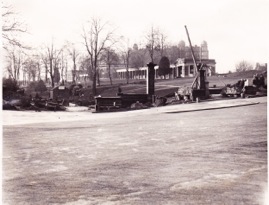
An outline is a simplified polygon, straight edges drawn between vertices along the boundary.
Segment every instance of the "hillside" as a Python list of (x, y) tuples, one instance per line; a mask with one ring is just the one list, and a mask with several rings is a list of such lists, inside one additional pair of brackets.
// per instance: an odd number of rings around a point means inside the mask
[[(191, 86), (192, 83), (194, 79), (192, 78), (177, 78), (179, 79), (163, 80), (156, 80), (155, 85), (155, 94), (159, 96), (164, 96), (174, 92), (177, 91), (179, 86)], [(227, 84), (231, 84), (236, 82), (241, 78), (231, 77), (222, 78), (224, 77), (211, 76), (213, 77), (208, 77), (209, 85), (211, 87), (215, 86), (218, 87), (224, 87), (226, 83)], [(145, 83), (139, 83), (121, 84), (121, 88), (123, 93), (146, 93), (146, 81), (143, 82)], [(107, 86), (106, 85), (107, 89), (103, 89), (100, 93), (101, 96), (105, 97), (109, 97), (116, 96), (116, 95), (118, 91), (118, 86), (113, 85), (112, 87)]]
[(227, 74), (227, 77), (231, 77), (246, 78), (251, 78), (256, 74), (261, 74), (265, 72), (263, 71), (254, 70), (250, 70), (248, 71), (238, 72)]

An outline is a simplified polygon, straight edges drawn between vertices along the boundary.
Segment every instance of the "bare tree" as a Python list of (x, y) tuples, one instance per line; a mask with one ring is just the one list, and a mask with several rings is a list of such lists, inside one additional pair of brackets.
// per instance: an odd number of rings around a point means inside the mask
[(126, 79), (128, 85), (129, 82), (129, 76), (130, 78), (129, 73), (130, 60), (131, 54), (131, 48), (127, 48), (123, 53), (122, 56), (123, 60), (126, 70)]
[(77, 60), (78, 62), (79, 53), (77, 49), (76, 49), (74, 44), (73, 43), (67, 42), (66, 48), (67, 46), (67, 51), (72, 60), (73, 65), (72, 76), (72, 82), (74, 83), (76, 79), (75, 80), (77, 68)]
[[(45, 61), (45, 68), (48, 63), (48, 72), (50, 76), (51, 82), (52, 87), (54, 87), (55, 79), (55, 74), (59, 73), (58, 72), (57, 70), (59, 69), (60, 56), (61, 52), (62, 54), (63, 48), (59, 49), (56, 49), (53, 43), (53, 41), (50, 46), (46, 46), (45, 48), (45, 52), (42, 58), (44, 64)], [(58, 76), (56, 77), (58, 78)], [(58, 81), (58, 79), (56, 80)]]
[[(79, 54), (75, 48), (74, 47), (70, 53), (71, 58), (72, 56), (73, 68), (74, 74), (76, 71), (76, 66), (77, 68), (76, 63), (77, 59), (79, 55)], [(73, 83), (75, 81), (75, 77), (73, 73), (72, 78)]]
[[(88, 75), (88, 79), (91, 80), (92, 80), (92, 72), (93, 74), (92, 70), (91, 63), (89, 58), (84, 56), (80, 56), (79, 61), (80, 61), (80, 65), (79, 70), (86, 70)], [(84, 78), (84, 81), (86, 81), (86, 78)], [(76, 80), (76, 75), (75, 77), (75, 82)]]
[(12, 6), (3, 5), (2, 8), (2, 39), (4, 40), (3, 43), (3, 48), (7, 49), (8, 44), (9, 45), (20, 46), (18, 47), (28, 48), (22, 44), (18, 38), (18, 35), (26, 32), (27, 30), (25, 25), (21, 22), (17, 20), (16, 15), (17, 15), (14, 11), (12, 7)]
[(25, 54), (22, 49), (14, 46), (11, 47), (13, 48), (8, 48), (7, 53), (8, 51), (8, 55), (7, 58), (8, 62), (7, 71), (10, 78), (12, 78), (17, 81), (20, 77), (20, 73), (22, 66), (23, 59), (22, 59)]
[(83, 30), (83, 35), (82, 35), (84, 42), (84, 44), (88, 53), (90, 62), (91, 63), (92, 73), (92, 91), (93, 95), (96, 95), (96, 82), (98, 69), (98, 65), (100, 61), (101, 52), (108, 46), (114, 43), (113, 40), (113, 31), (106, 31), (106, 29), (107, 23), (102, 23), (100, 19), (96, 18), (92, 18), (90, 22), (89, 23), (89, 27), (84, 27)]
[[(28, 81), (36, 81), (36, 77), (38, 77), (39, 73), (39, 62), (32, 56), (33, 57), (29, 57), (24, 61), (23, 66), (24, 64), (24, 70), (28, 76)], [(38, 80), (40, 80), (39, 78)]]
[(67, 64), (66, 66), (67, 62), (67, 56), (66, 56), (64, 51), (61, 52), (60, 64), (59, 69), (61, 69), (60, 76), (62, 84), (63, 82), (64, 84), (64, 80), (67, 80), (66, 71), (67, 73)]
[(41, 79), (41, 66), (40, 62), (41, 58), (38, 54), (34, 54), (32, 55), (33, 61), (34, 61), (36, 65), (36, 69), (37, 73), (36, 76), (38, 81), (42, 80)]
[(107, 66), (107, 70), (108, 76), (110, 80), (110, 84), (112, 85), (112, 80), (111, 67), (119, 62), (119, 58), (117, 54), (114, 50), (110, 48), (106, 48), (103, 53), (102, 55), (102, 59), (105, 63)]
[(57, 84), (59, 83), (61, 78), (60, 69), (60, 64), (61, 60), (60, 58), (60, 54), (59, 52), (59, 57), (54, 58), (53, 61), (53, 79), (54, 81), (53, 86), (54, 88), (54, 83), (58, 83)]
[(48, 64), (49, 66), (48, 56), (44, 54), (41, 54), (41, 60), (44, 65), (45, 69), (45, 82), (48, 83), (48, 77), (49, 69)]
[(122, 49), (121, 53), (122, 53), (121, 55), (124, 65), (126, 69), (126, 82), (128, 85), (129, 81), (129, 71), (131, 56), (132, 50), (129, 45), (129, 39), (125, 39), (122, 35), (121, 37), (122, 41), (121, 51)]
[(165, 53), (166, 43), (167, 36), (162, 32), (159, 31), (158, 34), (158, 38), (159, 42), (157, 46), (160, 52), (161, 57), (163, 57)]
[(243, 60), (237, 64), (236, 65), (236, 72), (241, 72), (251, 70), (253, 70), (253, 66), (248, 62), (244, 60)]
[(155, 51), (159, 51), (160, 50), (159, 39), (159, 33), (158, 29), (156, 29), (152, 26), (150, 31), (149, 32), (145, 37), (147, 42), (146, 43), (146, 47), (149, 53), (150, 57), (152, 63), (154, 63), (155, 57)]

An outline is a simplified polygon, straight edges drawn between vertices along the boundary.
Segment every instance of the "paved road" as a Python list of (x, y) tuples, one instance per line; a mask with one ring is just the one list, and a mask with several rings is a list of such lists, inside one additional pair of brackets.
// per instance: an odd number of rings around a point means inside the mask
[(31, 204), (131, 204), (264, 204), (264, 198), (267, 185), (267, 102), (266, 98), (251, 100), (262, 102), (255, 105), (225, 109), (180, 113), (170, 113), (164, 112), (172, 108), (157, 108), (150, 110), (122, 113), (115, 113), (97, 114), (96, 117), (84, 118), (80, 121), (69, 121), (7, 125), (3, 126), (3, 203), (12, 205)]

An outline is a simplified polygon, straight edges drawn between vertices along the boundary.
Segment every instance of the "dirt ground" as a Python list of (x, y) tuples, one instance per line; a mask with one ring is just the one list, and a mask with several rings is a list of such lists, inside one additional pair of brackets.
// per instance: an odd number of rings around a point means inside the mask
[(212, 102), (187, 105), (178, 105), (165, 108), (158, 108), (128, 112), (94, 114), (87, 111), (73, 112), (34, 113), (3, 111), (3, 204), (15, 205), (26, 204), (40, 205), (49, 204), (144, 204), (237, 204), (266, 204), (267, 190), (267, 98), (229, 100), (230, 104), (252, 102), (261, 102), (255, 105), (193, 112), (169, 112), (177, 109), (198, 108), (222, 105), (228, 102)]

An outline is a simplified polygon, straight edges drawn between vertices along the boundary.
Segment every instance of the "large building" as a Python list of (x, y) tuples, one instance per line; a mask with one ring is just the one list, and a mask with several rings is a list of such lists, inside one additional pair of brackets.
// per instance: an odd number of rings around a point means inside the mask
[[(186, 46), (184, 41), (180, 41), (178, 47), (179, 49), (178, 58), (174, 64), (170, 65), (172, 71), (170, 75), (167, 75), (167, 78), (193, 77), (194, 77), (195, 73), (195, 69), (190, 47)], [(207, 42), (203, 41), (200, 46), (195, 45), (193, 48), (194, 53), (197, 63), (207, 64), (206, 72), (208, 76), (214, 75), (216, 71), (216, 63), (214, 59), (209, 59), (209, 52)], [(129, 75), (129, 79), (146, 79), (147, 73), (147, 67), (142, 67), (138, 68), (129, 68), (128, 71)], [(116, 70), (116, 73), (112, 73), (114, 78), (125, 79), (127, 74), (125, 66), (122, 63), (117, 65), (113, 65), (111, 70)], [(76, 70), (75, 77), (76, 81), (85, 82), (89, 80), (88, 72), (84, 70)], [(100, 73), (102, 77), (106, 78), (107, 76), (106, 69), (106, 65), (101, 64), (99, 67), (102, 72)], [(157, 79), (162, 78), (158, 74), (158, 64), (155, 68), (155, 78)], [(71, 75), (68, 79), (70, 80)]]
[[(203, 41), (200, 46), (195, 45), (193, 48), (194, 55), (197, 61), (201, 60), (202, 59), (209, 59), (209, 53), (207, 43), (206, 41)], [(179, 58), (183, 58), (190, 59), (192, 58), (191, 50), (190, 47), (186, 46), (184, 41), (181, 41), (179, 44), (180, 54)]]
[[(179, 55), (177, 60), (175, 64), (170, 66), (172, 70), (171, 74), (166, 77), (172, 78), (187, 77), (194, 77), (195, 73), (195, 69), (190, 47), (186, 46), (184, 41), (180, 41), (179, 46)], [(216, 71), (216, 63), (214, 59), (209, 59), (209, 52), (208, 48), (207, 43), (206, 41), (202, 41), (201, 46), (194, 45), (193, 48), (194, 55), (197, 63), (207, 64), (206, 72), (208, 76), (214, 75)], [(142, 67), (140, 68), (129, 68), (128, 70), (130, 79), (145, 79), (147, 74), (147, 67)], [(126, 77), (126, 70), (127, 69), (123, 68), (121, 69), (117, 69), (117, 77), (121, 79), (125, 79)], [(158, 75), (158, 66), (155, 66), (155, 78), (157, 79), (161, 77), (159, 76)]]

